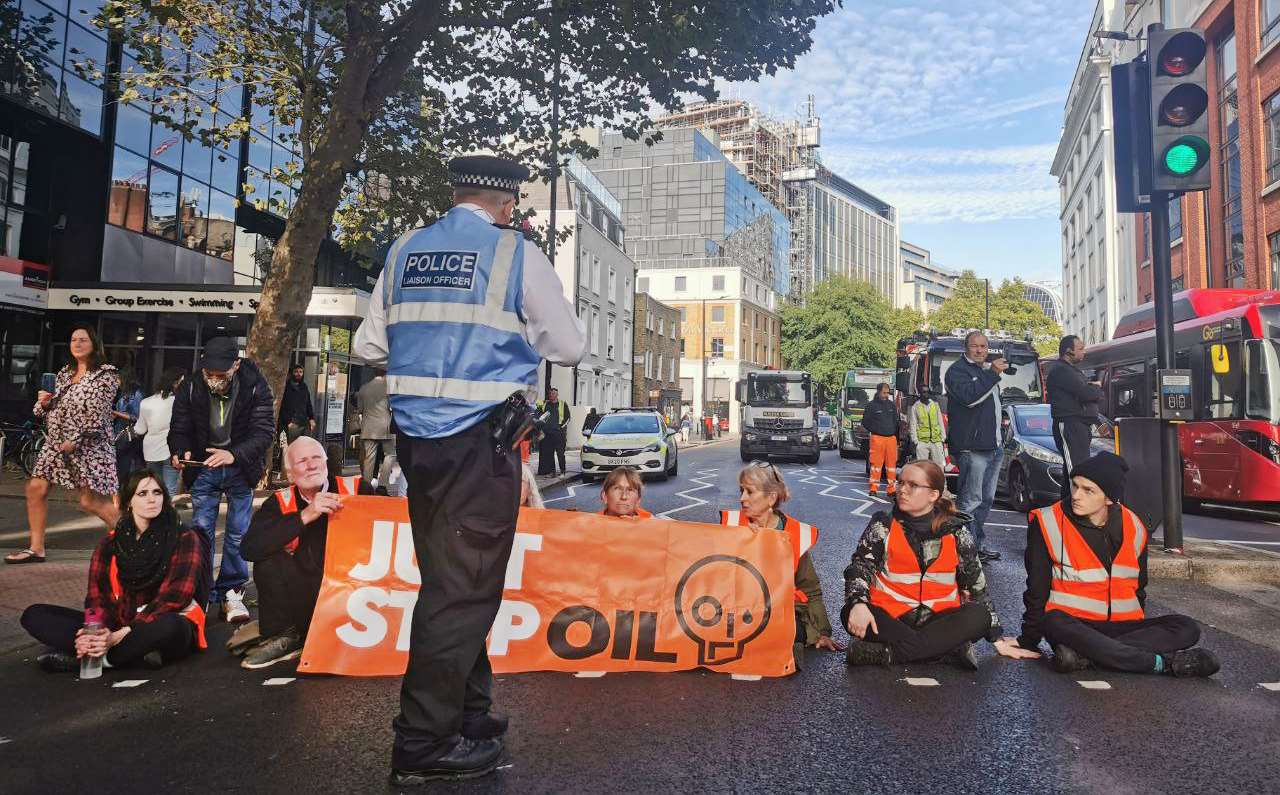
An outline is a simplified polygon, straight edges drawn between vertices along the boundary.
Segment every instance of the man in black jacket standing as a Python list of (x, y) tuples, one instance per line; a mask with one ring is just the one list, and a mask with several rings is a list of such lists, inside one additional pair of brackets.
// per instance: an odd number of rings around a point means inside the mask
[[(240, 557), (240, 542), (250, 523), (254, 486), (261, 479), (274, 428), (272, 391), (254, 362), (240, 358), (236, 340), (219, 336), (208, 341), (201, 354), (198, 370), (192, 373), (176, 392), (168, 440), (174, 467), (179, 467), (192, 496), (193, 526), (203, 541), (207, 582), (213, 582), (209, 600), (210, 608), (222, 602), (225, 620), (236, 622), (249, 621), (250, 615), (244, 604), (244, 587), (249, 577), (248, 564)], [(225, 493), (228, 505), (222, 560), (216, 582), (212, 580), (216, 525), (220, 503)]]
[[(1091, 427), (1098, 413), (1098, 403), (1104, 398), (1099, 383), (1086, 381), (1078, 366), (1084, 360), (1085, 344), (1077, 335), (1067, 335), (1061, 339), (1059, 347), (1060, 360), (1050, 369), (1046, 383), (1052, 418), (1052, 433), (1064, 460), (1064, 472), (1069, 473), (1090, 457)], [(1067, 503), (1071, 498), (1071, 486), (1068, 478), (1064, 477), (1061, 486), (1062, 502)]]
[(999, 560), (1000, 554), (985, 547), (984, 521), (991, 508), (1003, 456), (1000, 394), (1001, 374), (1008, 369), (1007, 361), (1001, 356), (988, 363), (988, 339), (982, 332), (973, 331), (965, 337), (965, 354), (947, 370), (944, 378), (948, 418), (948, 441), (952, 455), (956, 457), (959, 470), (959, 510), (974, 517), (971, 527), (981, 560)]
[(293, 367), (286, 382), (280, 406), (278, 429), (286, 432), (287, 442), (291, 443), (305, 433), (315, 435), (316, 423), (314, 405), (310, 391), (304, 380), (304, 367), (300, 364)]
[(869, 494), (874, 495), (878, 493), (882, 467), (887, 481), (887, 494), (892, 497), (896, 492), (896, 469), (898, 454), (899, 415), (895, 403), (890, 397), (890, 388), (888, 383), (879, 383), (877, 387), (875, 398), (867, 404), (860, 424), (869, 432), (868, 458)]

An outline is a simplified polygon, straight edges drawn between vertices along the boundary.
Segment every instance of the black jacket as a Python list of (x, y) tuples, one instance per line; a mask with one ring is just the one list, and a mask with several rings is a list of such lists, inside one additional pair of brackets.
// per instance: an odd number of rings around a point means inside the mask
[[(256, 510), (241, 543), (240, 552), (244, 559), (251, 562), (259, 562), (280, 552), (295, 538), (300, 542), (293, 552), (294, 558), (306, 570), (317, 576), (322, 575), (327, 536), (328, 516), (323, 516), (308, 525), (302, 522), (300, 510), (308, 504), (295, 490), (296, 510), (284, 514), (279, 499), (273, 494)], [(358, 490), (359, 495), (372, 495), (374, 491), (362, 477)], [(339, 488), (332, 474), (329, 479), (329, 491), (336, 494)]]
[(860, 425), (871, 434), (878, 436), (897, 436), (900, 420), (895, 403), (891, 400), (875, 398), (866, 405)]
[(1060, 360), (1050, 368), (1046, 381), (1046, 386), (1053, 419), (1082, 418), (1092, 422), (1098, 413), (1098, 403), (1104, 398), (1101, 389), (1087, 382), (1084, 376), (1077, 367), (1065, 361)]
[[(232, 410), (231, 443), (228, 449), (234, 457), (235, 465), (252, 488), (263, 476), (266, 454), (274, 435), (273, 396), (269, 385), (254, 363), (242, 358), (234, 377), (238, 383), (238, 391)], [(189, 451), (192, 459), (202, 460), (208, 457), (210, 397), (202, 373), (197, 369), (188, 376), (176, 392), (167, 442), (171, 453), (181, 458)], [(188, 486), (196, 479), (201, 467), (183, 468), (183, 479)]]
[[(1035, 651), (1043, 636), (1040, 628), (1051, 587), (1053, 567), (1036, 514), (1032, 513), (1028, 518), (1028, 533), (1024, 561), (1027, 574), (1026, 589), (1023, 596), (1024, 611), (1019, 646)], [(1109, 568), (1123, 542), (1123, 514), (1118, 508), (1110, 510), (1105, 527), (1096, 527), (1083, 518), (1074, 516), (1065, 505), (1067, 517), (1075, 526), (1100, 562)], [(1147, 548), (1144, 547), (1139, 563), (1138, 600), (1145, 608), (1145, 589), (1147, 582)]]
[(972, 363), (963, 356), (946, 371), (944, 382), (947, 399), (948, 433), (948, 443), (951, 452), (995, 450), (999, 445), (997, 434), (996, 402), (988, 394), (1001, 380), (999, 375), (993, 371)]
[(310, 420), (315, 420), (314, 406), (310, 392), (305, 382), (296, 382), (290, 377), (286, 382), (280, 406), (278, 429), (283, 429), (290, 423), (306, 426)]

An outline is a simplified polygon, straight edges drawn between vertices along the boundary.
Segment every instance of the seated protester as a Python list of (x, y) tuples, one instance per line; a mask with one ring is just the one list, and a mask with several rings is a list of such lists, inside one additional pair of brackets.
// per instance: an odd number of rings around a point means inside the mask
[(1072, 469), (1070, 506), (1059, 503), (1030, 512), (1025, 560), (1027, 574), (1022, 633), (1015, 641), (1022, 649), (1036, 650), (1043, 635), (1053, 648), (1053, 669), (1064, 674), (1095, 666), (1111, 670), (1139, 673), (1161, 673), (1182, 677), (1214, 675), (1221, 667), (1213, 652), (1195, 647), (1201, 632), (1193, 618), (1175, 614), (1148, 618), (1144, 617), (1148, 533), (1139, 516), (1121, 503), (1127, 466), (1121, 457), (1103, 451)]
[[(54, 650), (37, 657), (37, 663), (48, 672), (77, 671), (79, 656), (104, 656), (104, 668), (124, 667), (141, 663), (153, 668), (185, 658), (196, 649), (206, 648), (201, 580), (204, 572), (203, 547), (197, 534), (183, 526), (160, 479), (147, 469), (133, 471), (121, 493), (122, 516), (114, 529), (97, 546), (91, 559), (85, 610), (42, 604), (31, 605), (21, 616), (21, 625), (34, 637)], [(86, 636), (81, 629), (88, 610), (98, 611), (110, 633)]]
[(527, 463), (521, 465), (522, 473), (520, 507), (541, 508), (545, 507), (534, 473)]
[(957, 511), (951, 498), (945, 494), (945, 475), (935, 462), (919, 460), (904, 465), (897, 478), (895, 508), (876, 513), (868, 524), (844, 573), (846, 598), (841, 617), (853, 638), (846, 656), (849, 665), (887, 664), (942, 660), (973, 671), (979, 667), (972, 643), (983, 638), (995, 643), (1000, 636), (999, 618), (987, 592), (984, 574), (973, 537), (966, 527), (970, 517)]
[(834, 651), (844, 650), (831, 636), (831, 627), (822, 594), (821, 585), (809, 552), (818, 539), (819, 530), (784, 514), (778, 508), (790, 498), (790, 493), (778, 468), (765, 462), (758, 462), (741, 470), (739, 477), (741, 511), (721, 511), (721, 524), (728, 526), (746, 526), (754, 529), (786, 532), (789, 539), (795, 564), (795, 604), (797, 628), (796, 643)]
[(653, 514), (639, 507), (643, 489), (643, 483), (640, 474), (633, 468), (624, 466), (613, 469), (604, 479), (601, 490), (601, 500), (603, 507), (599, 514), (607, 516), (630, 518), (651, 518)]
[(300, 656), (323, 577), (328, 518), (340, 509), (346, 496), (374, 493), (358, 476), (338, 477), (330, 473), (325, 448), (311, 436), (299, 436), (285, 450), (285, 469), (292, 485), (267, 499), (254, 514), (241, 544), (242, 557), (254, 563), (253, 576), (258, 591), (260, 643), (246, 653), (241, 665), (247, 669), (257, 669)]

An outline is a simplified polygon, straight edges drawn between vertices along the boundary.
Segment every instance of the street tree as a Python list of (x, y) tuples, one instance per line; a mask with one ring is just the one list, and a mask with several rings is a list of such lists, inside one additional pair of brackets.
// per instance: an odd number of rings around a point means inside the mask
[[(449, 155), (480, 149), (519, 152), (550, 145), (553, 97), (563, 130), (609, 125), (636, 140), (649, 132), (653, 108), (680, 108), (683, 96), (714, 98), (716, 80), (743, 81), (790, 66), (810, 47), (816, 19), (832, 10), (839, 0), (749, 0), (701, 5), (683, 0), (474, 0), (468, 3), (445, 0), (108, 0), (96, 22), (124, 43), (126, 58), (114, 90), (119, 101), (139, 104), (185, 138), (223, 147), (258, 137), (252, 123), (259, 108), (271, 114), (297, 159), (276, 165), (244, 199), (287, 217), (273, 248), (247, 350), (273, 385), (279, 388), (313, 288), (317, 253), (337, 222), (337, 237), (351, 248), (373, 251), (388, 235), (427, 222), (448, 208), (442, 165)], [(254, 114), (242, 116), (240, 101), (245, 88), (253, 95)], [(103, 66), (85, 62), (80, 68), (102, 72)], [(572, 137), (564, 149), (586, 146)]]
[(897, 340), (923, 326), (923, 315), (914, 310), (896, 309), (868, 282), (839, 277), (821, 282), (807, 298), (805, 305), (788, 305), (782, 312), (782, 354), (787, 367), (807, 371), (827, 388), (829, 394), (836, 394), (842, 385), (845, 371), (857, 367), (894, 367)]
[(987, 321), (987, 288), (985, 280), (979, 278), (970, 270), (966, 270), (960, 276), (951, 295), (928, 319), (930, 326), (942, 334), (956, 328), (1004, 330), (1021, 339), (1030, 333), (1036, 347), (1041, 353), (1056, 352), (1057, 340), (1061, 333), (1059, 325), (1047, 316), (1039, 305), (1025, 298), (1025, 284), (1021, 279), (1005, 280), (989, 294), (991, 322)]

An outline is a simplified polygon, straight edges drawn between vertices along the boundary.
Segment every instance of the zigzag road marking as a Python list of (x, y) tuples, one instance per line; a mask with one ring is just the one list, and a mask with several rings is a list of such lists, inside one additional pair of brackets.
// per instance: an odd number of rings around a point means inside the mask
[(543, 500), (544, 504), (548, 504), (560, 501), (571, 499), (576, 495), (576, 490), (581, 486), (577, 486), (570, 484), (566, 485), (567, 494), (557, 497)]
[(718, 468), (711, 470), (700, 470), (696, 473), (700, 476), (690, 478), (691, 482), (701, 484), (697, 487), (678, 492), (673, 496), (682, 497), (692, 502), (688, 504), (669, 510), (656, 515), (661, 518), (671, 518), (672, 514), (684, 511), (697, 506), (710, 504), (706, 500), (693, 496), (691, 493), (715, 487), (714, 481), (708, 482), (708, 478), (714, 478), (719, 472)]

